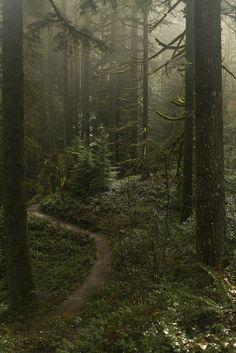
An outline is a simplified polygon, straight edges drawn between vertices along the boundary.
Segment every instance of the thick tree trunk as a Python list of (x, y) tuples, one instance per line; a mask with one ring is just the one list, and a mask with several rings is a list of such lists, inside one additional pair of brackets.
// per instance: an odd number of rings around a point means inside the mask
[(186, 60), (185, 83), (185, 109), (186, 115), (184, 131), (184, 151), (183, 178), (183, 192), (182, 209), (181, 220), (185, 221), (191, 216), (192, 212), (192, 204), (193, 182), (193, 133), (194, 107), (195, 102), (194, 101), (195, 86), (194, 79), (195, 81), (194, 64), (195, 57), (194, 48), (194, 0), (187, 0), (186, 3)]
[(222, 63), (221, 50), (221, 0), (195, 0), (195, 32), (196, 54), (195, 58), (196, 96), (196, 211), (197, 233), (197, 246), (200, 258), (203, 263), (213, 266), (220, 266), (221, 261), (225, 251), (225, 207), (224, 184), (224, 160), (223, 137), (222, 90), (222, 71), (221, 67)]
[(27, 233), (27, 217), (25, 199), (25, 185), (24, 174), (25, 170), (24, 161), (24, 123), (23, 70), (23, 25), (22, 21), (23, 9), (23, 0), (3, 0), (3, 103), (4, 157), (4, 211), (5, 233), (6, 262), (7, 266), (10, 303), (13, 308), (20, 306), (25, 300), (29, 298), (34, 288), (31, 269)]

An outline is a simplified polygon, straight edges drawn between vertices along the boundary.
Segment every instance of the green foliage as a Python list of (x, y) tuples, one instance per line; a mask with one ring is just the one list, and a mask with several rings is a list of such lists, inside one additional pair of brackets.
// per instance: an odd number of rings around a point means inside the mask
[(65, 191), (66, 191), (77, 197), (85, 197), (105, 191), (110, 187), (111, 182), (115, 175), (115, 170), (111, 167), (110, 154), (107, 141), (107, 136), (101, 127), (101, 129), (92, 143), (88, 147), (86, 143), (79, 138), (74, 139), (70, 147), (68, 147), (64, 153), (52, 157), (44, 161), (40, 172), (38, 176), (38, 194), (44, 196), (59, 191), (61, 194), (62, 199)]
[[(142, 226), (146, 220), (146, 223), (153, 212), (157, 212), (155, 207), (162, 209), (166, 203), (164, 186), (162, 180), (151, 180), (137, 184), (137, 177), (132, 177), (121, 180), (114, 180), (109, 191), (100, 194), (93, 197), (88, 197), (82, 199), (73, 197), (66, 192), (62, 200), (59, 194), (50, 195), (42, 200), (41, 206), (44, 211), (50, 215), (76, 223), (83, 227), (95, 230), (101, 230), (106, 233), (110, 233), (111, 227), (114, 233), (119, 227), (124, 228), (137, 225)], [(164, 196), (162, 201), (160, 201), (160, 196)]]
[(44, 196), (48, 195), (48, 194), (56, 192), (56, 190), (58, 183), (58, 175), (56, 162), (55, 157), (53, 158), (49, 158), (44, 161), (42, 165), (39, 173), (37, 177), (37, 195)]
[(84, 281), (93, 262), (95, 255), (95, 250), (94, 241), (88, 235), (82, 234), (79, 235), (65, 230), (61, 227), (47, 224), (47, 222), (30, 218), (29, 222), (30, 236), (30, 242), (35, 281), (36, 281), (39, 297), (42, 301), (45, 309), (50, 308), (50, 310), (67, 296)]
[[(60, 353), (118, 353), (122, 352), (169, 353), (232, 352), (236, 343), (234, 323), (236, 319), (235, 298), (235, 287), (232, 277), (234, 265), (227, 269), (228, 273), (226, 277), (198, 265), (195, 253), (195, 224), (192, 219), (182, 225), (177, 223), (178, 215), (171, 210), (175, 206), (174, 190), (167, 191), (165, 178), (161, 177), (144, 182), (138, 182), (134, 177), (113, 184), (111, 191), (94, 198), (88, 198), (81, 201), (66, 197), (67, 210), (63, 213), (75, 222), (81, 222), (80, 211), (86, 205), (87, 212), (96, 224), (91, 226), (108, 233), (113, 249), (112, 277), (109, 283), (97, 293), (85, 307), (79, 317), (79, 335), (74, 341), (64, 340), (59, 350)], [(45, 208), (56, 215), (58, 204), (58, 197), (53, 197)]]
[[(119, 277), (123, 276), (123, 281), (117, 281), (117, 272), (114, 271), (114, 280), (87, 304), (80, 316), (80, 328), (78, 338), (73, 342), (65, 340), (59, 353), (83, 353), (88, 352), (92, 353), (99, 352), (103, 353), (108, 352), (114, 353), (127, 352), (133, 353), (138, 352), (146, 353), (153, 352), (167, 353), (210, 352), (233, 352), (236, 343), (234, 327), (235, 317), (235, 307), (225, 304), (225, 297), (220, 298), (222, 293), (217, 284), (212, 283), (210, 277), (206, 274), (198, 272), (198, 277), (204, 276), (207, 284), (204, 288), (199, 288), (199, 282), (195, 282), (195, 287), (191, 288), (178, 282), (156, 282), (155, 286), (147, 286), (147, 282), (139, 284), (145, 295), (144, 297), (134, 295), (137, 290), (128, 286), (127, 271), (120, 272)], [(185, 271), (185, 277), (193, 275), (192, 270)]]
[[(192, 219), (182, 225), (178, 225), (178, 214), (172, 211), (175, 204), (172, 189), (168, 195), (165, 178), (160, 177), (141, 182), (134, 177), (114, 182), (110, 190), (95, 197), (73, 198), (65, 192), (63, 200), (60, 194), (51, 195), (42, 202), (43, 209), (53, 215), (105, 233), (109, 236), (113, 252), (112, 275), (108, 283), (97, 291), (83, 308), (79, 315), (68, 322), (47, 323), (41, 334), (37, 333), (28, 337), (24, 352), (32, 352), (49, 349), (56, 347), (59, 353), (124, 353), (151, 353), (199, 353), (203, 351), (211, 353), (215, 352), (230, 353), (235, 349), (235, 324), (236, 317), (234, 276), (236, 267), (233, 260), (225, 275), (200, 267), (196, 260), (195, 249), (195, 225)], [(17, 351), (21, 352), (18, 345), (16, 349), (11, 348), (10, 353)], [(72, 265), (68, 261), (66, 268)], [(71, 331), (75, 333), (72, 340)]]
[(113, 175), (112, 170), (110, 159), (110, 154), (107, 143), (107, 137), (102, 132), (91, 144), (89, 147), (83, 142), (76, 138), (72, 146), (68, 149), (68, 153), (72, 155), (73, 157), (72, 176), (68, 184), (68, 188), (74, 194), (72, 195), (83, 197), (96, 194), (96, 193), (104, 191), (110, 186), (111, 180)]
[[(33, 268), (33, 273), (37, 288), (37, 310), (32, 313), (24, 313), (25, 321), (28, 315), (31, 316), (47, 314), (51, 311), (85, 280), (92, 265), (95, 258), (95, 247), (94, 240), (90, 238), (88, 234), (75, 234), (60, 227), (48, 224), (46, 221), (30, 217), (28, 222), (29, 230), (29, 238)], [(1, 244), (0, 263), (0, 303), (7, 303), (7, 298), (5, 264), (3, 249), (3, 244)], [(1, 226), (0, 231), (2, 240), (3, 230)]]

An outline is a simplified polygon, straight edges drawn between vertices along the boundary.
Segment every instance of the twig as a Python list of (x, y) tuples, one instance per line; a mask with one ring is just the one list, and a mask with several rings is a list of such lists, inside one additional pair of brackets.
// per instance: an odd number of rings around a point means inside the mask
[(155, 23), (150, 29), (150, 33), (151, 32), (162, 22), (163, 22), (168, 15), (182, 2), (183, 2), (183, 0), (179, 0), (171, 7), (170, 7), (168, 11), (164, 14), (162, 18)]

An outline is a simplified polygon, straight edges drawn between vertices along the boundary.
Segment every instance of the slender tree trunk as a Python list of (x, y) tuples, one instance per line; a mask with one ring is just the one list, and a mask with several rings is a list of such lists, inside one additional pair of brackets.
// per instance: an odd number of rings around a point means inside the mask
[[(118, 134), (115, 130), (117, 129), (118, 125), (119, 104), (118, 100), (119, 94), (119, 90), (118, 73), (110, 73), (111, 87), (111, 91), (110, 95), (111, 103), (111, 117), (109, 126), (110, 132), (111, 143), (113, 147), (113, 163), (116, 164), (119, 160), (119, 149)], [(111, 56), (112, 64), (112, 70), (116, 70), (118, 44), (117, 43), (118, 37), (117, 39), (118, 29), (118, 20), (117, 15), (114, 11), (111, 15), (111, 40), (112, 58)]]
[(90, 76), (90, 52), (89, 43), (88, 43), (83, 46), (82, 51), (82, 73), (81, 71), (82, 77), (82, 130), (82, 137), (86, 142), (87, 145), (89, 145), (90, 137), (90, 79), (89, 74)]
[(80, 80), (81, 76), (80, 75), (80, 47), (77, 46), (75, 49), (75, 56), (74, 61), (75, 59), (74, 72), (74, 86), (75, 84), (74, 91), (74, 124), (75, 128), (74, 135), (78, 135), (79, 131), (79, 124), (80, 108), (81, 102), (80, 95), (81, 91)]
[[(70, 143), (72, 139), (73, 135), (73, 121), (71, 101), (70, 90), (70, 85), (72, 85), (72, 81), (70, 80), (69, 69), (69, 62), (70, 64), (68, 49), (69, 48), (65, 47), (62, 54), (63, 64), (63, 93), (64, 115), (64, 147), (68, 146)], [(67, 14), (67, 5), (65, 0), (62, 0), (62, 8), (63, 14), (66, 18)]]
[[(0, 117), (0, 205), (2, 205), (3, 199), (3, 125), (2, 114), (2, 110), (1, 108)], [(0, 3), (0, 14), (2, 18), (2, 0)], [(2, 82), (2, 73), (0, 70), (0, 82)], [(2, 86), (0, 89), (1, 93), (0, 93), (2, 97)]]
[[(81, 75), (82, 75), (81, 79), (82, 101), (82, 132), (81, 130), (82, 140), (83, 138), (88, 146), (90, 142), (90, 49), (89, 42), (85, 41), (82, 47), (81, 62)], [(89, 19), (88, 14), (86, 14), (86, 21), (85, 25), (88, 29)]]
[(196, 96), (196, 211), (197, 233), (197, 247), (200, 259), (204, 263), (213, 266), (220, 266), (222, 258), (225, 252), (225, 205), (224, 182), (224, 158), (223, 135), (222, 92), (222, 71), (221, 67), (222, 63), (221, 50), (221, 0), (195, 0), (195, 32), (196, 54), (195, 58)]
[(138, 27), (136, 14), (137, 12), (137, 7), (135, 3), (132, 5), (131, 16), (131, 95), (132, 99), (131, 112), (132, 123), (137, 126), (132, 127), (131, 144), (131, 158), (138, 158), (138, 152), (137, 148), (138, 144)]
[(8, 282), (10, 303), (13, 308), (20, 306), (24, 301), (30, 297), (34, 289), (31, 268), (27, 232), (27, 216), (25, 198), (25, 179), (24, 152), (25, 148), (24, 143), (24, 99), (23, 92), (24, 88), (23, 81), (23, 0), (3, 0), (3, 123), (4, 143), (3, 147), (4, 159), (4, 211), (6, 260), (8, 276)]
[(142, 167), (142, 178), (149, 176), (149, 174), (146, 163), (147, 155), (147, 149), (148, 149), (147, 145), (149, 118), (149, 79), (148, 75), (149, 65), (148, 54), (149, 56), (149, 33), (148, 22), (149, 8), (147, 3), (145, 3), (143, 9), (143, 105), (142, 128), (142, 156), (143, 160)]
[(69, 105), (69, 81), (68, 62), (68, 56), (67, 49), (66, 47), (63, 51), (63, 97), (63, 101), (64, 113), (63, 111), (64, 117), (64, 147), (68, 146), (70, 142), (71, 138), (71, 124), (69, 110), (70, 110)]
[(47, 51), (47, 72), (46, 83), (45, 87), (47, 98), (46, 105), (46, 109), (48, 117), (49, 127), (49, 141), (50, 151), (51, 155), (55, 153), (56, 147), (56, 143), (55, 122), (54, 111), (53, 107), (54, 89), (54, 79), (55, 75), (54, 74), (53, 53), (51, 46), (52, 30), (49, 26), (48, 30)]
[[(77, 44), (74, 50), (74, 102), (74, 116), (73, 123), (74, 127), (73, 136), (78, 135), (79, 135), (79, 127), (81, 124), (80, 118), (81, 108), (81, 46)], [(76, 26), (78, 25), (77, 20), (78, 22), (78, 14), (76, 10), (77, 6), (77, 0), (74, 0), (74, 7), (75, 11), (74, 16), (74, 22)]]
[(182, 209), (181, 220), (184, 222), (191, 216), (192, 212), (192, 204), (193, 182), (193, 134), (194, 106), (195, 102), (194, 101), (195, 87), (194, 78), (195, 80), (194, 65), (195, 56), (194, 49), (194, 0), (187, 0), (186, 3), (186, 60), (185, 83), (185, 114), (184, 141), (184, 155), (183, 159), (184, 163), (183, 168), (183, 192)]

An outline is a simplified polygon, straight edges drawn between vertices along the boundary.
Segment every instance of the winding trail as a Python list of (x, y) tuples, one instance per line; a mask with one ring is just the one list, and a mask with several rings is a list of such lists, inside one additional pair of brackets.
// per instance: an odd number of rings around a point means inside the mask
[(102, 284), (108, 279), (110, 272), (110, 267), (111, 251), (109, 242), (106, 236), (99, 234), (90, 232), (83, 229), (75, 225), (62, 221), (51, 216), (47, 215), (40, 211), (39, 205), (34, 205), (28, 208), (28, 212), (33, 215), (39, 218), (44, 219), (48, 221), (52, 224), (58, 225), (79, 235), (82, 234), (86, 234), (94, 239), (96, 244), (97, 252), (97, 258), (93, 266), (89, 275), (84, 284), (80, 287), (68, 298), (61, 304), (58, 307), (52, 316), (64, 317), (62, 316), (72, 316), (79, 313), (82, 306), (86, 301), (95, 291), (98, 286)]

